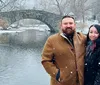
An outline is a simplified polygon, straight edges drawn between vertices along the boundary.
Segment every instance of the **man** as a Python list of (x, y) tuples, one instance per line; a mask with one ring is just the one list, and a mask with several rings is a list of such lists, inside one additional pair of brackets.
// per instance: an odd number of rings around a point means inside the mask
[(85, 47), (85, 35), (84, 35), (81, 33), (77, 33), (75, 30), (76, 26), (74, 18), (70, 16), (64, 16), (61, 21), (61, 23), (60, 27), (61, 31), (58, 33), (50, 36), (47, 40), (44, 46), (42, 54), (42, 63), (44, 67), (48, 74), (50, 74), (51, 78), (51, 82), (50, 85), (83, 85), (84, 79), (83, 73), (84, 71), (84, 63)]

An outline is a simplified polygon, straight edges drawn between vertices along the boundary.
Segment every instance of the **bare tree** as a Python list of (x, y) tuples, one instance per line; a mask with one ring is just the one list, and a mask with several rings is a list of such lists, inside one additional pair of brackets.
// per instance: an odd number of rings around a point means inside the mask
[(70, 5), (70, 0), (55, 0), (55, 6), (57, 7), (60, 14), (61, 15), (63, 15), (68, 14)]
[(50, 1), (52, 0), (49, 1), (45, 0), (41, 0), (41, 4), (40, 2), (41, 6), (39, 7), (46, 11), (52, 12), (58, 14), (62, 16), (63, 15), (68, 14), (70, 5), (70, 0), (54, 0)]
[(1, 4), (0, 2), (0, 11), (9, 11), (19, 9), (25, 8), (24, 6), (24, 2), (25, 4), (26, 0), (8, 0), (4, 1), (0, 0)]
[(41, 9), (43, 6), (43, 10), (45, 10), (51, 12), (57, 13), (61, 15), (61, 16), (67, 14), (69, 14), (71, 12), (75, 15), (77, 19), (82, 19), (83, 22), (85, 22), (85, 17), (86, 17), (88, 12), (90, 11), (91, 7), (90, 3), (91, 4), (90, 2), (92, 1), (88, 0), (54, 0), (50, 1), (44, 0), (40, 0), (42, 1), (41, 4)]
[(80, 19), (81, 17), (82, 19), (84, 24), (85, 20), (85, 16), (87, 12), (91, 9), (89, 4), (87, 2), (90, 0), (72, 0), (73, 3), (70, 5), (71, 7), (72, 12), (76, 15), (76, 17)]
[[(35, 3), (38, 3), (33, 7), (31, 8), (33, 8), (47, 11), (58, 14), (62, 16), (63, 15), (69, 14), (71, 11), (76, 17), (77, 18), (82, 19), (84, 23), (85, 19), (85, 16), (88, 11), (90, 11), (91, 8), (90, 7), (89, 3), (86, 3), (91, 0), (48, 0), (50, 1), (46, 0), (39, 0)], [(15, 10), (26, 9), (25, 6), (25, 4), (28, 2), (25, 0), (6, 0), (5, 2), (2, 0), (0, 0), (1, 4), (0, 2), (0, 10), (3, 11)], [(99, 0), (96, 1), (99, 2)], [(98, 6), (97, 8), (99, 8)]]
[(5, 3), (1, 0), (0, 0), (1, 3)]
[(100, 23), (100, 1), (99, 0), (95, 0), (91, 7), (92, 8), (93, 18), (99, 20)]

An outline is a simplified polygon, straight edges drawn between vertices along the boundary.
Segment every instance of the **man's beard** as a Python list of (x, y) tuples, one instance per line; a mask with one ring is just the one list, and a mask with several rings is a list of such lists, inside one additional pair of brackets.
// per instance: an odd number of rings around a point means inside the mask
[(66, 35), (70, 35), (74, 34), (75, 30), (74, 30), (71, 28), (67, 28), (63, 30), (62, 29), (63, 33), (65, 33)]

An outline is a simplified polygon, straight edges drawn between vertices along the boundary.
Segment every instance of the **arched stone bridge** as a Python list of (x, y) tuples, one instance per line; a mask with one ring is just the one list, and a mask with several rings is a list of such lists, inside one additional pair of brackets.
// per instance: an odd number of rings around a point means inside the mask
[(44, 11), (40, 10), (17, 10), (13, 11), (5, 12), (0, 12), (0, 16), (5, 18), (9, 21), (7, 22), (11, 22), (9, 23), (11, 24), (22, 19), (36, 19), (42, 21), (44, 23), (50, 28), (51, 32), (55, 32), (59, 30), (58, 25), (60, 24), (58, 24), (61, 17), (61, 16), (56, 14)]

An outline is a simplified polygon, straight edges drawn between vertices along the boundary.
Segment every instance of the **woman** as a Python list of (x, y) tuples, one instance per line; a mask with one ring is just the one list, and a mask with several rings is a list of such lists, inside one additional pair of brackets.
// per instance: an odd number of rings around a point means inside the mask
[(94, 24), (96, 25), (91, 25), (89, 29), (89, 31), (87, 35), (86, 51), (85, 62), (85, 66), (84, 75), (85, 73), (84, 78), (84, 85), (100, 85), (100, 25)]

